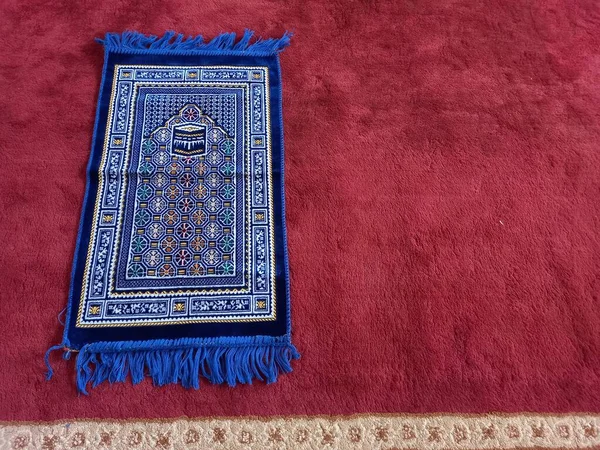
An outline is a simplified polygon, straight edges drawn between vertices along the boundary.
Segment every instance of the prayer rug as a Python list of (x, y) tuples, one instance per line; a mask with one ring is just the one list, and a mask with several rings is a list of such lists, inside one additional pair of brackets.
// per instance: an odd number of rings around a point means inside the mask
[(84, 202), (74, 263), (63, 343), (53, 348), (77, 353), (77, 386), (85, 394), (88, 383), (123, 382), (129, 375), (136, 384), (149, 374), (157, 385), (172, 383), (198, 388), (200, 375), (214, 383), (250, 383), (255, 379), (274, 382), (280, 372), (291, 372), (290, 361), (299, 356), (290, 339), (289, 295), (283, 186), (283, 142), (279, 54), (289, 43), (290, 35), (251, 43), (253, 33), (248, 31), (237, 41), (235, 33), (225, 33), (206, 43), (201, 36), (188, 38), (170, 31), (160, 38), (132, 32), (108, 33), (103, 41), (105, 58)]

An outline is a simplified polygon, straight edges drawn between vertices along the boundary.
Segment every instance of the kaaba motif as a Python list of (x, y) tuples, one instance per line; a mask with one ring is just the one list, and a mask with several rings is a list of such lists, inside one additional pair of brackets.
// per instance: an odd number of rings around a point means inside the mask
[(173, 128), (172, 142), (171, 143), (172, 152), (178, 154), (185, 156), (194, 156), (205, 153), (206, 147), (206, 126), (202, 125), (193, 125), (189, 125), (177, 126)]

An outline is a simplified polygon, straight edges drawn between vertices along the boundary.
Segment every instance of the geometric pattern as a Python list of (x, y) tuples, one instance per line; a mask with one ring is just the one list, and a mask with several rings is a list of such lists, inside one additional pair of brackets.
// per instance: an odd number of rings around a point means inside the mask
[[(235, 211), (233, 207), (236, 177), (234, 143), (221, 128), (195, 104), (187, 104), (175, 115), (143, 138), (142, 147), (142, 160), (139, 167), (134, 222), (127, 266), (127, 278), (188, 276), (231, 275), (235, 272)], [(195, 127), (202, 130), (206, 144), (200, 147), (201, 152), (187, 156), (177, 155), (174, 145), (166, 145), (178, 128)]]
[(144, 125), (143, 135), (148, 135), (154, 130), (165, 122), (169, 118), (176, 114), (188, 103), (196, 104), (203, 111), (213, 119), (226, 133), (230, 135), (234, 133), (235, 123), (234, 107), (235, 95), (223, 95), (217, 96), (198, 94), (190, 94), (183, 96), (179, 96), (156, 94), (152, 94), (147, 97), (147, 108), (149, 112)]
[(98, 172), (98, 189), (76, 323), (76, 327), (97, 327), (134, 324), (159, 325), (212, 322), (246, 322), (275, 320), (276, 303), (272, 168), (269, 116), (269, 71), (267, 67), (116, 65), (103, 151)]

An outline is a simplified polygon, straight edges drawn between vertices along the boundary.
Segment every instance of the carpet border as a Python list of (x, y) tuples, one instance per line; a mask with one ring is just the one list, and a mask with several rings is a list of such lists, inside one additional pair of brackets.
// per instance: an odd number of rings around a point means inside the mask
[(368, 449), (392, 450), (397, 449), (463, 449), (467, 450), (492, 449), (510, 450), (525, 449), (600, 449), (600, 413), (529, 413), (449, 414), (373, 414), (293, 416), (262, 416), (130, 419), (81, 419), (40, 422), (0, 421), (0, 449), (27, 449), (32, 448), (65, 449), (110, 448), (119, 450), (132, 448), (249, 449)]

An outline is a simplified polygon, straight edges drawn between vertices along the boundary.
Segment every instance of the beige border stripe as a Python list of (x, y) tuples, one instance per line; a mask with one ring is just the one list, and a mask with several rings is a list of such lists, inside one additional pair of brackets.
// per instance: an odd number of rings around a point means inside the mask
[(245, 449), (249, 450), (278, 449), (310, 450), (317, 449), (366, 450), (423, 449), (432, 450), (455, 449), (475, 450), (494, 449), (512, 450), (523, 449), (600, 449), (600, 414), (541, 414), (527, 413), (523, 414), (489, 414), (485, 415), (459, 414), (410, 415), (406, 414), (369, 414), (342, 416), (310, 416), (199, 418), (114, 420), (99, 419), (47, 422), (0, 422), (0, 449), (44, 449), (48, 450), (71, 449), (200, 449), (204, 450)]

